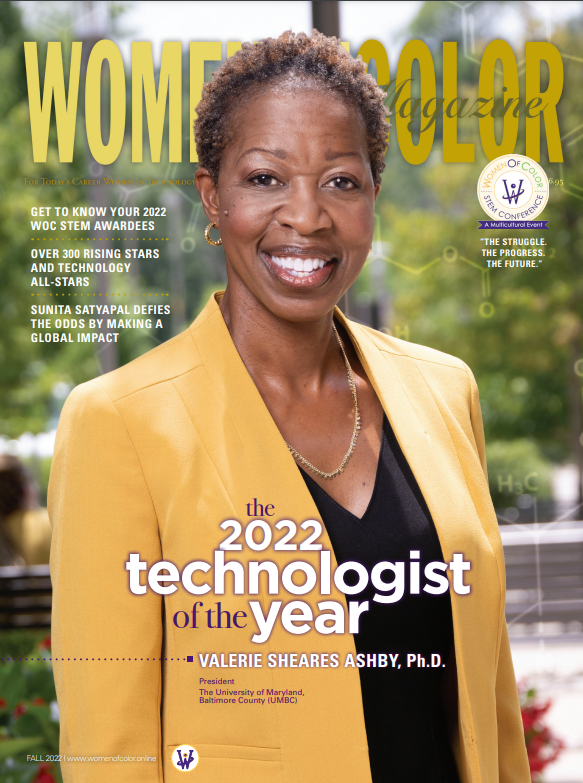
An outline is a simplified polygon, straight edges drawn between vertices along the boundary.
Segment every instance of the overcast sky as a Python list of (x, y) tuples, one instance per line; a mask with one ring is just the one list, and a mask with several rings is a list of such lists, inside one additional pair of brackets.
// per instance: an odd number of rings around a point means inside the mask
[[(135, 37), (134, 33), (146, 40), (160, 43), (166, 40), (201, 40), (248, 41), (281, 34), (286, 29), (308, 32), (312, 29), (311, 3), (304, 0), (260, 2), (247, 1), (183, 2), (172, 0), (168, 2), (135, 2), (132, 9), (124, 15), (123, 25)], [(411, 2), (372, 2), (362, 0), (358, 2), (340, 2), (340, 20), (342, 37), (358, 47), (362, 42), (372, 37), (388, 42), (394, 40), (414, 17), (422, 3), (418, 0)]]
[[(311, 3), (306, 0), (217, 0), (213, 1), (171, 0), (142, 2), (136, 0), (124, 3), (126, 10), (118, 24), (125, 34), (118, 41), (123, 54), (129, 61), (132, 40), (152, 41), (156, 60), (160, 55), (162, 42), (180, 40), (186, 43), (193, 40), (247, 41), (278, 35), (285, 30), (308, 31), (312, 28)], [(423, 4), (420, 0), (347, 0), (340, 3), (341, 38), (350, 41), (354, 54), (363, 41), (374, 38), (383, 42), (393, 60), (406, 40), (405, 29)], [(43, 28), (43, 37), (58, 39), (58, 11), (70, 18), (72, 8), (78, 30), (87, 18), (84, 11), (88, 5), (98, 9), (91, 21), (92, 27), (99, 21), (99, 11), (105, 11), (108, 3), (23, 0), (17, 4), (24, 10), (27, 24), (32, 29)], [(583, 14), (583, 0), (535, 1), (526, 3), (542, 21), (547, 38), (552, 39), (554, 25), (573, 15)], [(495, 7), (500, 29), (508, 41), (519, 41), (523, 25), (518, 8), (520, 4), (509, 2)], [(451, 2), (460, 12), (470, 18), (472, 2)]]

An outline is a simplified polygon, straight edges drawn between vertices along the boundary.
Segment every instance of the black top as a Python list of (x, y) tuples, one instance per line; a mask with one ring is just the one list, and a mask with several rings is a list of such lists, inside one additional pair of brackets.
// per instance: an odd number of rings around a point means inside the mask
[[(385, 415), (379, 460), (373, 493), (364, 516), (360, 519), (339, 505), (306, 472), (302, 473), (330, 537), (337, 562), (356, 561), (364, 565), (369, 573), (379, 561), (405, 561), (405, 589), (403, 597), (396, 603), (380, 603), (372, 599), (377, 591), (371, 584), (360, 593), (346, 596), (347, 601), (369, 601), (370, 610), (360, 615), (360, 630), (354, 637), (356, 649), (367, 666), (359, 669), (373, 783), (459, 783), (447, 735), (440, 686), (453, 643), (453, 627), (449, 592), (433, 595), (422, 591), (428, 580), (423, 576), (425, 564), (443, 560), (441, 547), (430, 512), (388, 420)], [(412, 552), (420, 555), (420, 594), (410, 594), (410, 565)], [(357, 574), (353, 571), (347, 571), (345, 584), (357, 584)], [(390, 570), (380, 575), (387, 584), (395, 577)], [(386, 659), (388, 666), (379, 667)]]

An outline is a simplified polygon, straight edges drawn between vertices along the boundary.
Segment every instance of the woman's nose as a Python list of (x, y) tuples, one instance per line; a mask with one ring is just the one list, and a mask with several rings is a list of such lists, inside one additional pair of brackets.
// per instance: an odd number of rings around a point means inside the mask
[(302, 178), (291, 182), (282, 204), (277, 212), (276, 218), (279, 224), (291, 228), (301, 235), (309, 235), (315, 232), (331, 228), (332, 220), (323, 202), (323, 197), (316, 182), (311, 182), (307, 179)]

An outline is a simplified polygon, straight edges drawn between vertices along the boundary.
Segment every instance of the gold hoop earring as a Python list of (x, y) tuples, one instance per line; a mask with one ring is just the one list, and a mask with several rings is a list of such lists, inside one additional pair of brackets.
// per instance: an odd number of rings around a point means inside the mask
[(210, 237), (210, 229), (216, 227), (216, 222), (210, 222), (205, 229), (204, 234), (206, 240), (209, 244), (214, 246), (218, 246), (222, 244), (222, 239), (220, 238), (216, 241)]

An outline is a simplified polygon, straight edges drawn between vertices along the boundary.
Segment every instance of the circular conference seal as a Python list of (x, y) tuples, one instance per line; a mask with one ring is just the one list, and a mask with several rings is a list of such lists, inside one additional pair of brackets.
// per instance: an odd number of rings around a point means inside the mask
[(177, 770), (187, 772), (194, 770), (198, 763), (199, 759), (197, 751), (190, 745), (184, 744), (173, 749), (172, 756), (172, 760), (173, 764)]
[(477, 191), (480, 204), (491, 220), (499, 222), (532, 221), (538, 217), (548, 202), (549, 186), (548, 177), (539, 163), (525, 156), (514, 154), (507, 154), (492, 160), (482, 171), (479, 179)]

